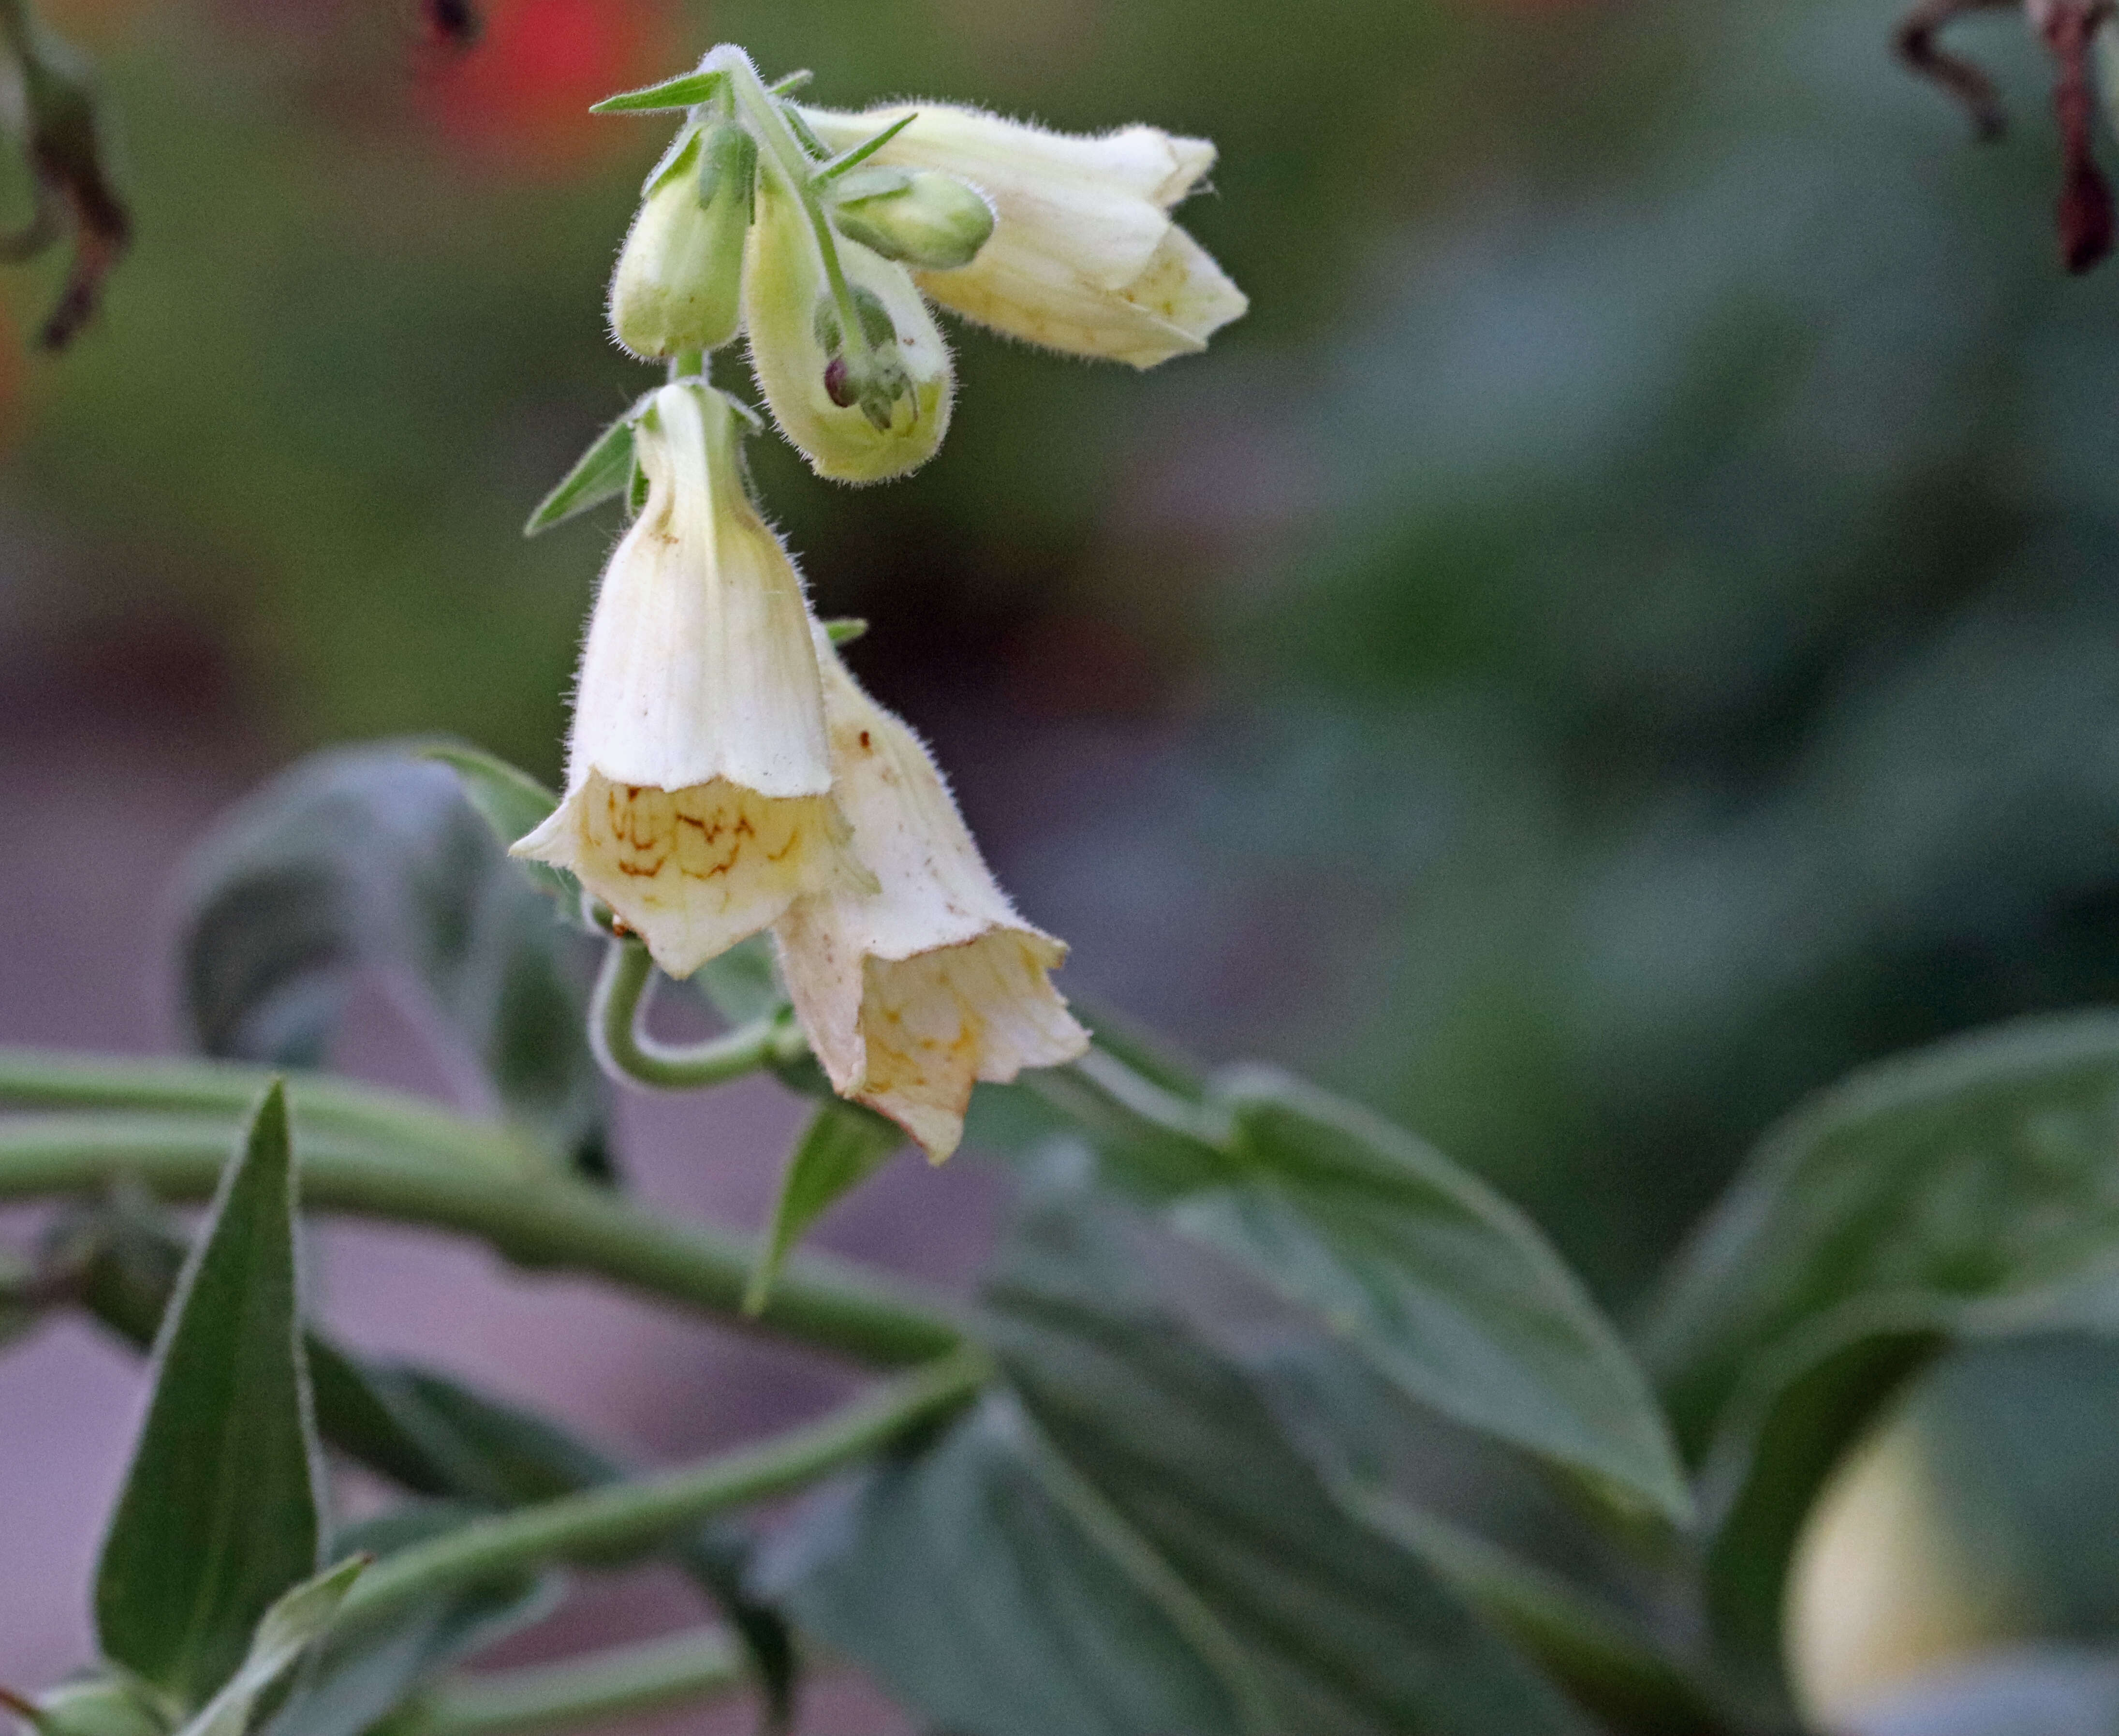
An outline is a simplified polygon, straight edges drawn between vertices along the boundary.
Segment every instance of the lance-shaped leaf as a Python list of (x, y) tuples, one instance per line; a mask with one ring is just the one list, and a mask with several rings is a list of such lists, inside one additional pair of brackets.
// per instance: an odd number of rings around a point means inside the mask
[(1909, 1376), (1953, 1339), (1996, 1336), (2065, 1324), (2119, 1329), (2119, 1018), (2101, 1014), (2036, 1020), (1956, 1041), (1855, 1074), (1774, 1129), (1676, 1265), (1645, 1334), (1646, 1349), (1689, 1451), (1704, 1460), (1714, 1536), (1709, 1557), (1709, 1599), (1724, 1644), (1764, 1683), (1777, 1674), (1783, 1585), (1800, 1523), (1832, 1465)]
[(1094, 1147), (1102, 1181), (1162, 1210), (1176, 1229), (1220, 1251), (1316, 1317), (1405, 1394), (1453, 1419), (1588, 1475), (1592, 1483), (1681, 1521), (1691, 1499), (1655, 1399), (1627, 1347), (1534, 1225), (1496, 1193), (1422, 1141), (1355, 1107), (1267, 1069), (1235, 1070), (1201, 1084), (1136, 1043), (1104, 1037), (1083, 1064), (1036, 1079), (1047, 1112), (1029, 1112), (1018, 1094), (1004, 1135), (1017, 1144), (1069, 1131)]
[(326, 1634), (353, 1583), (368, 1564), (367, 1558), (355, 1555), (285, 1593), (264, 1613), (242, 1663), (211, 1701), (178, 1733), (178, 1736), (248, 1736), (253, 1726), (260, 1702)]
[(207, 1227), (184, 1270), (156, 1352), (153, 1397), (99, 1567), (95, 1604), (103, 1652), (187, 1706), (200, 1706), (231, 1678), (250, 1650), (253, 1632), (277, 1599), (318, 1570), (318, 1520), (313, 1478), (314, 1446), (299, 1326), (293, 1172), (283, 1093), (268, 1090), (224, 1179)]
[(878, 1114), (856, 1105), (828, 1101), (815, 1111), (790, 1153), (768, 1230), (761, 1245), (744, 1304), (746, 1313), (761, 1312), (788, 1252), (829, 1206), (867, 1178), (906, 1143), (902, 1130)]
[(209, 1054), (303, 1067), (321, 1065), (354, 985), (366, 973), (420, 994), (481, 1068), (509, 1116), (555, 1156), (591, 1176), (608, 1173), (605, 1087), (586, 1040), (587, 987), (568, 952), (573, 940), (466, 799), (455, 770), (423, 759), (415, 748), (388, 746), (323, 753), (298, 764), (237, 808), (197, 852), (183, 878), (179, 973), (184, 1011), (197, 1046)]
[(525, 536), (536, 536), (627, 492), (633, 477), (635, 464), (633, 425), (635, 411), (631, 411), (606, 428), (531, 513), (524, 527)]
[(796, 1617), (829, 1644), (859, 1659), (899, 1697), (940, 1726), (997, 1736), (1528, 1736), (1579, 1727), (1557, 1697), (1444, 1590), (1417, 1555), (1351, 1516), (1283, 1436), (1246, 1376), (1174, 1319), (1148, 1305), (1073, 1213), (1052, 1212), (1022, 1236), (988, 1298), (988, 1333), (1008, 1376), (1008, 1388), (951, 1427), (934, 1446), (870, 1473), (846, 1498), (817, 1509), (791, 1538), (769, 1580), (786, 1584)]

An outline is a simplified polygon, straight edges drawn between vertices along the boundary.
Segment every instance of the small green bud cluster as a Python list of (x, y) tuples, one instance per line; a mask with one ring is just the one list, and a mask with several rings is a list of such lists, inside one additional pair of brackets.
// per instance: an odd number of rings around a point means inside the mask
[(914, 467), (939, 446), (951, 387), (948, 354), (908, 271), (959, 268), (973, 260), (995, 230), (995, 211), (972, 186), (944, 172), (879, 166), (869, 160), (916, 117), (907, 114), (833, 155), (779, 86), (766, 87), (740, 51), (721, 49), (691, 74), (598, 105), (603, 112), (686, 112), (683, 128), (647, 182), (612, 279), (610, 329), (621, 346), (641, 359), (684, 362), (723, 347), (746, 332), (762, 388), (781, 427), (820, 471), (847, 480), (875, 480)]

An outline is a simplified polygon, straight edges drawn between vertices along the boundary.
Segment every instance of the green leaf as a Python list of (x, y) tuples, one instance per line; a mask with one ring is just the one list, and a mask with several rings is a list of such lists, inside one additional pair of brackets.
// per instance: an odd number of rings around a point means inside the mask
[(1407, 1395), (1460, 1423), (1583, 1474), (1600, 1492), (1682, 1522), (1690, 1513), (1690, 1493), (1649, 1386), (1624, 1343), (1533, 1224), (1498, 1195), (1420, 1140), (1352, 1106), (1267, 1069), (1235, 1070), (1201, 1084), (1132, 1036), (1113, 1035), (1076, 1066), (1038, 1075), (1034, 1088), (1050, 1112), (1044, 1118), (1017, 1112), (1008, 1136), (1024, 1143), (1072, 1132), (1093, 1146), (1102, 1182), (1162, 1211), (1180, 1232), (1213, 1246), (1315, 1317)]
[(536, 536), (626, 492), (635, 459), (633, 424), (638, 412), (637, 406), (605, 429), (562, 480), (540, 502), (524, 525), (525, 537)]
[(790, 1153), (768, 1231), (761, 1246), (744, 1302), (744, 1312), (753, 1316), (762, 1311), (787, 1255), (809, 1228), (839, 1198), (865, 1180), (906, 1142), (902, 1130), (883, 1116), (859, 1106), (835, 1102), (819, 1105)]
[(266, 1611), (239, 1667), (203, 1710), (178, 1732), (178, 1736), (249, 1736), (260, 1701), (327, 1633), (353, 1583), (369, 1564), (368, 1557), (355, 1555), (286, 1592)]
[(183, 1271), (155, 1357), (153, 1399), (99, 1566), (95, 1604), (103, 1652), (186, 1706), (198, 1706), (229, 1682), (245, 1660), (253, 1632), (278, 1599), (317, 1571), (319, 1525), (313, 1476), (314, 1444), (298, 1327), (294, 1180), (283, 1094), (276, 1085), (261, 1102), (248, 1136), (226, 1172), (206, 1229)]
[(1647, 1353), (1689, 1452), (1704, 1460), (1715, 1530), (1709, 1557), (1709, 1599), (1724, 1645), (1761, 1679), (1777, 1673), (1781, 1590), (1800, 1523), (1832, 1465), (1914, 1372), (1953, 1339), (1999, 1337), (2061, 1324), (2119, 1329), (2112, 1272), (2119, 1246), (2119, 1017), (2098, 1013), (2038, 1020), (1964, 1038), (1856, 1073), (1773, 1129), (1675, 1267), (1644, 1334)]
[(591, 114), (653, 113), (693, 107), (710, 100), (725, 81), (726, 75), (717, 71), (696, 71), (645, 87), (614, 95), (591, 106)]
[[(179, 968), (183, 1010), (195, 1044), (207, 1054), (304, 1067), (322, 1065), (354, 984), (378, 973), (423, 991), (438, 1019), (480, 1066), (511, 1120), (556, 1160), (596, 1177), (608, 1173), (607, 1089), (586, 1038), (587, 991), (571, 950), (575, 942), (531, 881), (496, 844), (451, 768), (427, 761), (416, 748), (387, 745), (324, 753), (300, 762), (234, 810), (194, 855), (183, 876)], [(483, 783), (494, 801), (498, 778)]]
[(1172, 1318), (1148, 1307), (1076, 1217), (1051, 1212), (1029, 1228), (988, 1297), (987, 1330), (1011, 1383), (924, 1451), (870, 1473), (844, 1501), (816, 1509), (788, 1539), (773, 1573), (803, 1625), (863, 1663), (902, 1699), (939, 1725), (1000, 1736), (1526, 1736), (1579, 1728), (1561, 1701), (1440, 1586), (1417, 1556), (1350, 1516), (1285, 1439), (1245, 1375)]
[[(559, 797), (525, 772), (468, 744), (443, 742), (427, 747), (421, 756), (450, 766), (460, 777), (465, 796), (491, 830), (496, 841), (504, 850), (539, 828), (559, 806)], [(570, 871), (540, 861), (512, 857), (539, 888), (559, 900), (569, 917), (578, 914), (582, 894), (579, 881)]]
[(1230, 1114), (1236, 1177), (1179, 1202), (1173, 1219), (1184, 1231), (1236, 1258), (1290, 1298), (1307, 1306), (1405, 1393), (1465, 1424), (1605, 1480), (1680, 1523), (1690, 1517), (1691, 1495), (1648, 1381), (1618, 1335), (1534, 1226), (1503, 1199), (1411, 1135), (1284, 1076), (1258, 1070), (1218, 1078), (1210, 1099)]

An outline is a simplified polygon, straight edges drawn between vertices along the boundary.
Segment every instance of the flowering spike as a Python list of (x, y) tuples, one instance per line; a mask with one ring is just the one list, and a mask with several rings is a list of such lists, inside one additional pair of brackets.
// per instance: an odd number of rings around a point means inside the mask
[(816, 657), (799, 575), (744, 492), (737, 447), (743, 424), (731, 400), (694, 380), (659, 388), (635, 427), (635, 453), (648, 489), (645, 506), (610, 560), (590, 625), (577, 695), (566, 795), (557, 810), (513, 852), (570, 870), (642, 938), (665, 972), (679, 977), (777, 919), (796, 896), (867, 884), (846, 851), (846, 829), (833, 800)]
[[(907, 128), (875, 153), (874, 164), (948, 174), (981, 193), (997, 218), (991, 237), (967, 266), (921, 270), (920, 288), (944, 307), (1015, 337), (1072, 353), (1120, 360), (1143, 368), (1204, 347), (1212, 333), (1245, 311), (1248, 301), (1209, 256), (1170, 219), (1170, 210), (1196, 188), (1215, 159), (1213, 145), (1140, 125), (1097, 137), (1060, 135), (964, 107), (922, 103)], [(822, 141), (843, 151), (906, 115), (902, 107), (855, 114), (804, 110)]]
[(1088, 1040), (1047, 979), (1066, 955), (1064, 944), (1024, 922), (991, 877), (933, 761), (911, 729), (862, 692), (820, 629), (817, 639), (837, 795), (853, 830), (854, 850), (874, 880), (868, 890), (842, 886), (796, 901), (774, 927), (784, 977), (802, 1026), (837, 1091), (897, 1121), (938, 1162), (955, 1149), (975, 1080), (1012, 1080), (1023, 1067), (1058, 1065), (1085, 1052)]

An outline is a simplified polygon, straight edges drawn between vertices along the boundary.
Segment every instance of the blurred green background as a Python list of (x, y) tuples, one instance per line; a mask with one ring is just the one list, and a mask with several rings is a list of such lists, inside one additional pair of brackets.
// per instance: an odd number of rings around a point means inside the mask
[[(1077, 942), (1069, 982), (1167, 1027), (1208, 1056), (1282, 1059), (1401, 1119), (1499, 1179), (1624, 1304), (1771, 1115), (1857, 1059), (2021, 1010), (2110, 998), (2119, 982), (2119, 272), (2066, 279), (2050, 233), (2058, 151), (2029, 39), (2007, 13), (1962, 30), (2001, 72), (2019, 123), (2007, 144), (1975, 150), (1959, 113), (1892, 65), (1879, 0), (1338, 0), (1301, 9), (1256, 0), (494, 0), (484, 42), (452, 58), (390, 0), (53, 0), (52, 20), (95, 55), (115, 109), (139, 234), (100, 324), (70, 356), (0, 362), (5, 702), (12, 714), (211, 717), (267, 763), (351, 736), (450, 730), (556, 777), (576, 637), (611, 525), (519, 539), (526, 508), (644, 378), (601, 335), (601, 284), (663, 124), (582, 117), (586, 102), (739, 39), (772, 72), (814, 66), (821, 102), (933, 93), (1084, 129), (1140, 118), (1218, 141), (1215, 191), (1183, 216), (1254, 299), (1210, 353), (1143, 376), (1036, 355), (959, 328), (960, 412), (943, 457), (909, 483), (858, 494), (818, 483), (777, 442), (759, 443), (758, 478), (826, 612), (871, 615), (864, 670), (933, 736), (1028, 912)], [(15, 330), (33, 330), (51, 272), (6, 280)]]

